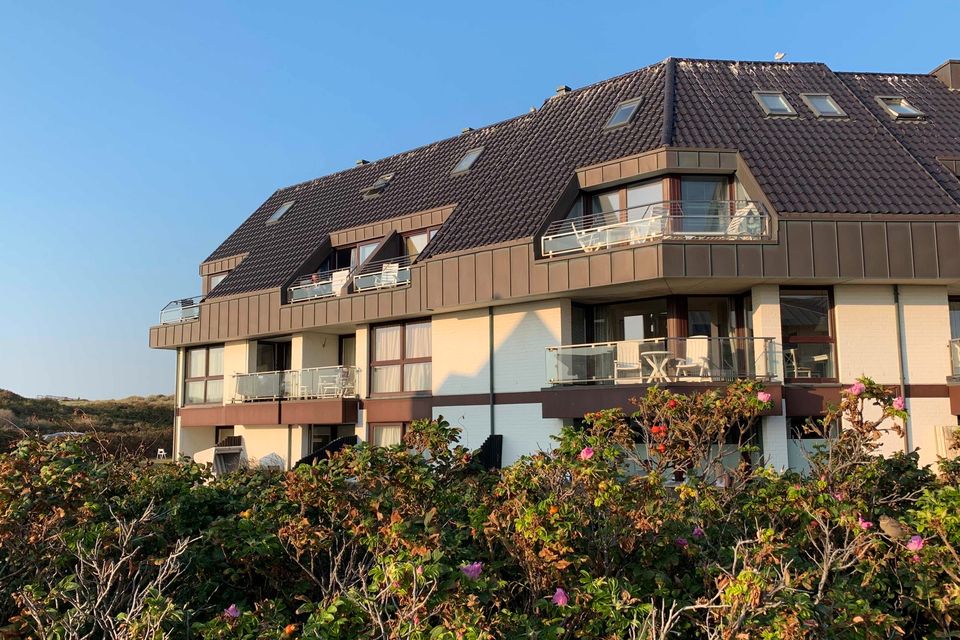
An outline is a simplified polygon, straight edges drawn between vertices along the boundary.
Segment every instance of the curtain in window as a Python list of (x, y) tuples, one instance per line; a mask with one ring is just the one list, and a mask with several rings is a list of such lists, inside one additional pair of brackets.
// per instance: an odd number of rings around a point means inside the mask
[(185, 402), (187, 404), (196, 404), (204, 402), (204, 392), (205, 384), (202, 380), (195, 382), (189, 382), (186, 384), (185, 395), (186, 395)]
[(377, 393), (398, 392), (402, 390), (401, 383), (401, 365), (389, 365), (387, 366), (376, 366), (372, 368), (372, 392)]
[(388, 425), (374, 425), (371, 427), (372, 433), (372, 441), (375, 446), (387, 446), (400, 444), (402, 440), (402, 424), (390, 424)]
[(209, 349), (209, 365), (207, 375), (210, 376), (216, 376), (223, 375), (223, 363), (224, 351), (223, 347), (213, 347)]
[(222, 378), (217, 380), (207, 380), (206, 398), (206, 402), (211, 403), (217, 403), (222, 402), (223, 396), (223, 382)]
[(428, 391), (432, 389), (431, 374), (432, 370), (431, 363), (420, 363), (406, 364), (404, 367), (404, 390), (409, 391)]
[(204, 377), (206, 374), (206, 349), (200, 348), (198, 349), (192, 349), (188, 350), (188, 371), (186, 377), (191, 378)]
[(406, 325), (406, 359), (431, 357), (431, 324), (427, 322)]
[(403, 334), (403, 326), (390, 326), (386, 327), (377, 327), (374, 331), (374, 361), (384, 361), (397, 360), (401, 359), (401, 342)]

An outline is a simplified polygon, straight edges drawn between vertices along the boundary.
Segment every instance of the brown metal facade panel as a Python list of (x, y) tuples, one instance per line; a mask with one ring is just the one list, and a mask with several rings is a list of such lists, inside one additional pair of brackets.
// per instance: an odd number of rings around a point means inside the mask
[(227, 302), (227, 313), (228, 319), (227, 336), (240, 336), (239, 329), (239, 300), (234, 299)]
[(567, 261), (556, 261), (548, 263), (548, 267), (549, 287), (551, 292), (557, 292), (569, 290), (569, 266)]
[(743, 277), (756, 278), (763, 276), (762, 247), (759, 245), (737, 245), (737, 260), (738, 276)]
[(839, 255), (836, 222), (828, 221), (813, 221), (812, 226), (813, 260), (814, 272), (815, 277), (827, 277), (834, 278), (839, 276)]
[(840, 278), (861, 278), (864, 274), (863, 245), (860, 222), (837, 222), (838, 265)]
[(710, 250), (709, 245), (684, 245), (684, 251), (686, 272), (685, 275), (689, 277), (703, 277), (710, 276), (711, 267)]
[[(661, 249), (662, 255), (662, 268), (664, 277), (682, 277), (686, 275), (685, 254), (684, 246), (679, 244), (664, 244)], [(635, 261), (635, 270), (638, 275), (644, 271), (642, 267), (642, 259), (638, 250)]]
[(788, 272), (790, 277), (810, 277), (814, 276), (813, 261), (813, 249), (811, 223), (804, 221), (790, 221), (786, 223), (787, 231)]
[(887, 223), (887, 234), (888, 244), (887, 248), (890, 273), (891, 278), (912, 278), (914, 275), (911, 230), (912, 225), (908, 223)]
[(841, 385), (823, 386), (809, 386), (785, 385), (783, 392), (785, 403), (785, 415), (789, 417), (795, 416), (802, 417), (823, 415), (826, 411), (828, 406), (839, 404), (841, 397)]
[(363, 401), (363, 407), (366, 413), (366, 419), (368, 423), (378, 423), (409, 422), (420, 419), (430, 419), (432, 412), (432, 399), (428, 396), (421, 397), (381, 398), (367, 399)]
[(402, 290), (400, 291), (395, 291), (391, 292), (392, 300), (392, 308), (394, 315), (401, 316), (407, 313), (406, 303), (408, 294), (407, 291)]
[[(392, 302), (393, 298), (393, 292), (387, 291), (385, 292), (377, 293), (377, 313), (376, 317), (381, 318), (388, 318), (394, 315)], [(371, 316), (367, 316), (365, 320), (369, 319)]]
[(541, 262), (534, 262), (530, 268), (530, 294), (536, 295), (550, 292), (549, 279), (549, 269), (548, 265)]
[[(632, 399), (644, 396), (649, 385), (637, 384), (633, 385), (599, 386), (587, 387), (558, 387), (546, 389), (539, 392), (543, 418), (570, 419), (582, 418), (586, 413), (609, 408), (618, 408), (629, 414), (636, 410)], [(665, 385), (666, 389), (674, 393), (690, 395), (724, 387), (722, 383), (674, 383)], [(773, 408), (763, 415), (781, 415), (781, 400), (783, 389), (780, 384), (771, 384), (764, 387), (771, 395)]]
[(955, 278), (960, 277), (960, 223), (952, 222), (950, 223), (937, 223), (936, 228), (938, 253), (939, 273), (941, 278)]
[(435, 260), (427, 263), (424, 276), (425, 274), (426, 304), (426, 308), (436, 309), (442, 307), (443, 303), (443, 265), (441, 260)]
[(889, 278), (888, 251), (886, 225), (881, 222), (862, 222), (861, 229), (864, 257), (864, 276), (868, 278)]
[(457, 272), (458, 276), (459, 299), (462, 304), (471, 304), (476, 302), (477, 275), (476, 272), (476, 255), (465, 255), (458, 258)]
[(497, 300), (505, 299), (511, 297), (510, 288), (511, 279), (510, 268), (510, 249), (495, 249), (493, 252), (493, 277), (492, 282), (493, 298)]
[(378, 297), (375, 293), (374, 295), (365, 295), (360, 300), (360, 307), (358, 310), (356, 302), (352, 306), (352, 310), (351, 319), (356, 318), (354, 321), (361, 321), (367, 319), (373, 319), (381, 317), (378, 312)]
[(589, 256), (589, 270), (590, 272), (589, 279), (591, 287), (607, 285), (612, 282), (611, 263), (611, 252), (604, 252), (604, 253)]
[(618, 251), (611, 254), (611, 282), (618, 283), (631, 282), (635, 280), (634, 269), (634, 261), (635, 251)]
[[(945, 398), (949, 397), (949, 388), (947, 384), (905, 384), (904, 391), (907, 398)], [(890, 387), (896, 389), (900, 386), (893, 383)]]
[(200, 336), (201, 340), (206, 341), (210, 339), (211, 316), (213, 305), (202, 305), (200, 309), (200, 316), (198, 321), (201, 329)]
[(778, 224), (778, 242), (775, 244), (766, 244), (762, 245), (762, 252), (764, 272), (765, 277), (776, 277), (780, 278), (789, 276), (787, 246), (788, 239), (786, 222), (780, 221)]
[(484, 251), (476, 254), (476, 298), (478, 302), (488, 301), (493, 299), (493, 274), (492, 261), (493, 257), (491, 251)]
[(911, 226), (912, 251), (914, 258), (914, 275), (918, 278), (937, 278), (939, 274), (937, 259), (936, 227), (934, 223), (914, 222)]
[(510, 248), (510, 297), (516, 297), (529, 295), (530, 286), (529, 279), (529, 269), (532, 259), (531, 245), (520, 245)]
[(280, 403), (280, 424), (330, 424), (335, 425), (357, 423), (359, 401), (355, 399), (320, 399), (318, 400), (294, 401), (285, 401)]
[(634, 276), (635, 280), (642, 280), (658, 278), (663, 275), (663, 270), (661, 267), (663, 260), (662, 245), (655, 245), (638, 248), (633, 251), (634, 257)]
[(233, 425), (280, 425), (280, 402), (258, 402), (256, 403), (239, 403), (224, 405), (224, 424)]
[(185, 428), (190, 427), (209, 426), (226, 425), (225, 408), (222, 404), (214, 406), (205, 406), (185, 407), (178, 409), (178, 413), (180, 420), (180, 426)]
[(589, 257), (578, 257), (567, 260), (569, 271), (569, 288), (572, 290), (588, 288), (590, 285), (590, 261)]
[(711, 275), (715, 276), (734, 277), (737, 275), (737, 258), (736, 245), (711, 245), (711, 265), (712, 271)]
[(951, 415), (960, 416), (960, 384), (950, 384), (948, 387), (948, 396), (950, 401)]
[(442, 305), (446, 307), (461, 305), (459, 292), (460, 288), (459, 269), (459, 258), (452, 258), (442, 260)]

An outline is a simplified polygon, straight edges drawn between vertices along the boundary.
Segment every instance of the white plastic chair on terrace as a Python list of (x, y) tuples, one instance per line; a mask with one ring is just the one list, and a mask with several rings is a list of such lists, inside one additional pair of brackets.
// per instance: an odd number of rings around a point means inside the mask
[(157, 453), (157, 459), (166, 459), (167, 457), (167, 453), (165, 449), (163, 448), (158, 448)]
[[(760, 235), (760, 231), (762, 227), (761, 219), (756, 209), (753, 205), (746, 205), (737, 209), (731, 217), (726, 230), (726, 235), (731, 237), (750, 236)], [(754, 219), (760, 224), (756, 234), (749, 223)]]
[(349, 277), (350, 271), (349, 269), (343, 269), (334, 272), (331, 277), (331, 290), (334, 296), (341, 296)]
[(622, 341), (616, 343), (616, 354), (614, 362), (614, 377), (615, 383), (634, 383), (642, 381), (642, 365), (640, 357), (640, 343), (633, 341)]
[(381, 271), (374, 279), (374, 285), (377, 289), (394, 287), (397, 286), (398, 281), (399, 265), (398, 263), (387, 263), (382, 266)]
[(795, 348), (784, 350), (785, 355), (785, 359), (788, 370), (792, 372), (791, 378), (811, 378), (813, 374), (812, 369), (808, 367), (799, 365), (798, 350)]
[(694, 336), (686, 339), (686, 347), (685, 358), (679, 359), (676, 365), (677, 377), (690, 376), (690, 372), (698, 372), (699, 378), (707, 378), (711, 377), (711, 369), (709, 355), (709, 346), (710, 342), (708, 336)]
[(602, 248), (602, 232), (596, 230), (592, 231), (581, 231), (577, 229), (575, 223), (571, 222), (571, 228), (581, 248), (585, 252), (592, 252)]

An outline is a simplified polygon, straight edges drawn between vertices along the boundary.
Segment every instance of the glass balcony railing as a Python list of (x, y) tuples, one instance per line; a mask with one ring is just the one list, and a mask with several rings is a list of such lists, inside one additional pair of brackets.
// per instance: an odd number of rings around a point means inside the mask
[(200, 303), (202, 300), (202, 296), (195, 296), (195, 297), (176, 300), (170, 302), (161, 310), (159, 320), (160, 324), (170, 324), (193, 320), (199, 318), (200, 312)]
[(787, 379), (802, 381), (807, 379), (816, 380), (831, 380), (836, 378), (834, 343), (813, 342), (811, 343), (786, 343), (783, 348), (784, 373)]
[(638, 384), (664, 384), (674, 382), (722, 382), (745, 378), (772, 381), (781, 379), (779, 355), (773, 338), (753, 337), (714, 338), (703, 336), (684, 338), (662, 338), (548, 347), (546, 351), (547, 380), (553, 385), (565, 385), (589, 383)]
[(410, 284), (410, 267), (415, 257), (404, 256), (402, 257), (390, 258), (367, 263), (354, 277), (354, 291), (360, 291), (393, 288)]
[(262, 400), (347, 398), (357, 396), (357, 381), (358, 371), (357, 367), (339, 366), (331, 366), (305, 369), (239, 374), (235, 375), (235, 402), (248, 402)]
[(951, 363), (951, 380), (955, 382), (960, 382), (960, 339), (952, 339), (949, 344)]
[(342, 270), (326, 271), (311, 274), (300, 279), (288, 288), (288, 302), (295, 302), (312, 299), (338, 296), (349, 280), (350, 269), (340, 269)]
[(732, 201), (668, 201), (620, 210), (555, 221), (551, 223), (541, 238), (542, 254), (548, 257), (570, 253), (590, 252), (610, 247), (642, 243), (665, 239), (743, 240), (770, 237), (770, 218), (763, 205), (754, 201)]

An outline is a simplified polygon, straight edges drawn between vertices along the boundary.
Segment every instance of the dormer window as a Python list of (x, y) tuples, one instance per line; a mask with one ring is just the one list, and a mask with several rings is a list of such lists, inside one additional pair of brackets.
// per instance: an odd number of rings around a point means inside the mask
[(754, 91), (753, 95), (767, 116), (794, 116), (796, 113), (781, 91)]
[(844, 112), (829, 94), (813, 93), (803, 93), (800, 97), (817, 117), (842, 117), (847, 115)]
[(877, 96), (876, 100), (890, 115), (896, 119), (919, 119), (924, 117), (923, 112), (913, 106), (902, 96)]
[(485, 148), (479, 147), (470, 150), (464, 155), (454, 168), (451, 175), (457, 175), (468, 172), (480, 156)]
[(293, 205), (295, 201), (287, 201), (282, 204), (266, 221), (266, 225), (271, 225), (279, 221), (289, 210)]
[(629, 124), (636, 112), (641, 102), (642, 98), (637, 98), (619, 103), (610, 117), (604, 126), (604, 129), (613, 129)]
[(391, 183), (395, 176), (395, 173), (391, 172), (380, 176), (373, 185), (362, 190), (361, 194), (364, 200), (369, 200), (380, 196)]

